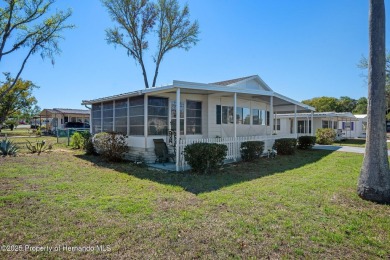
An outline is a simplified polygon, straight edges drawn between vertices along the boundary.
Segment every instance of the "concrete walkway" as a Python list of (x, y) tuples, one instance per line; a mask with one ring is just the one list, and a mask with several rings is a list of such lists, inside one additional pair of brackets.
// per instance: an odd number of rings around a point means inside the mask
[[(321, 145), (315, 144), (317, 145), (313, 146), (313, 149), (317, 149), (333, 151), (346, 152), (357, 153), (364, 154), (365, 152), (365, 148), (361, 147), (342, 146), (325, 145)], [(390, 151), (388, 151), (389, 156), (390, 155)]]

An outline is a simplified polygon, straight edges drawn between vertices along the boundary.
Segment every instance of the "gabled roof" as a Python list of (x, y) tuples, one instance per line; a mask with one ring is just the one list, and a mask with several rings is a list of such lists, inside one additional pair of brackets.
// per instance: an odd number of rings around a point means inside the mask
[(60, 112), (58, 113), (71, 114), (81, 114), (88, 115), (90, 114), (90, 110), (78, 109), (61, 108), (53, 108), (53, 110)]
[(244, 88), (248, 88), (246, 84), (251, 81), (253, 80), (257, 83), (257, 87), (254, 87), (253, 84), (250, 88), (255, 89), (258, 87), (260, 90), (260, 88), (266, 91), (274, 91), (257, 75), (252, 75), (250, 76), (249, 76), (238, 78), (222, 81), (213, 83), (209, 83), (209, 85), (231, 87)]
[(77, 109), (61, 108), (54, 108), (52, 109), (44, 109), (41, 111), (39, 115), (44, 116), (51, 114), (69, 114), (84, 115), (88, 115), (90, 114), (90, 110)]
[[(175, 93), (177, 89), (181, 89), (181, 93), (184, 94), (219, 95), (232, 95), (236, 93), (244, 96), (248, 99), (256, 99), (260, 101), (270, 102), (270, 97), (273, 97), (274, 111), (281, 113), (287, 113), (294, 110), (294, 105), (297, 105), (297, 110), (302, 112), (315, 111), (313, 107), (307, 105), (289, 98), (273, 91), (258, 75), (254, 75), (230, 80), (207, 84), (201, 83), (180, 81), (174, 80), (171, 85), (150, 88), (126, 93), (117, 95), (90, 100), (82, 100), (82, 105), (89, 105), (136, 96), (153, 94), (156, 95), (164, 93)], [(230, 84), (228, 85), (222, 85), (224, 84)]]
[(254, 75), (250, 76), (244, 77), (233, 79), (217, 82), (211, 83), (208, 84), (215, 85), (227, 86), (229, 85), (240, 82), (242, 81), (256, 76), (257, 75)]

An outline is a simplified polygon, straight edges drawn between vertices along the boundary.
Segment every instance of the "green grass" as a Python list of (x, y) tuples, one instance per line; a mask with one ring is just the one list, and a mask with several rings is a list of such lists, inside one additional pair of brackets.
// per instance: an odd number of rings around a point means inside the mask
[(0, 136), (4, 137), (6, 135), (10, 137), (13, 136), (24, 136), (28, 137), (35, 136), (35, 135), (32, 130), (34, 129), (24, 128), (13, 128), (15, 129), (11, 131), (10, 129), (1, 129)]
[(361, 200), (356, 194), (356, 184), (363, 156), (358, 154), (314, 150), (310, 151), (299, 151), (293, 156), (279, 156), (275, 159), (261, 159), (253, 163), (241, 163), (225, 166), (223, 170), (212, 175), (199, 175), (188, 173), (171, 173), (137, 167), (129, 163), (112, 164), (101, 162), (99, 157), (85, 156), (81, 152), (62, 149), (45, 154), (0, 158), (0, 245), (73, 246), (109, 246), (110, 251), (89, 253), (71, 252), (0, 252), (0, 258), (148, 258), (207, 258), (211, 259), (226, 258), (341, 258), (346, 256), (352, 259), (388, 258), (390, 250), (390, 206), (376, 204)]
[[(19, 153), (26, 154), (24, 153), (29, 153), (31, 152), (27, 149), (26, 145), (28, 141), (32, 144), (43, 141), (43, 139), (46, 143), (46, 148), (50, 145), (55, 149), (66, 149), (67, 145), (66, 138), (62, 138), (60, 139), (60, 143), (57, 143), (57, 138), (52, 136), (44, 136), (36, 137), (20, 136), (16, 137), (14, 136), (10, 136), (12, 137), (8, 137), (19, 149)], [(0, 137), (0, 141), (1, 140), (5, 137)]]

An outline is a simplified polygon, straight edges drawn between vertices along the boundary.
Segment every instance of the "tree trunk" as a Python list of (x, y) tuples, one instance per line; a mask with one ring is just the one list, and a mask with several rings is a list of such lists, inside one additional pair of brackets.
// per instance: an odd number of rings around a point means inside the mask
[(145, 67), (143, 61), (142, 56), (139, 60), (139, 62), (141, 66), (144, 80), (145, 88), (148, 89), (149, 87), (147, 75)]
[(369, 25), (369, 47), (370, 51), (369, 55), (368, 94), (368, 105), (367, 112), (368, 116), (365, 154), (360, 174), (357, 191), (359, 196), (363, 199), (381, 203), (390, 203), (390, 174), (386, 138), (386, 120), (385, 79), (386, 75), (385, 70), (386, 65), (385, 46), (385, 13), (384, 0), (370, 0)]
[(158, 76), (159, 68), (161, 60), (160, 57), (157, 59), (155, 70), (155, 74), (154, 75), (152, 87), (155, 87), (157, 78)]

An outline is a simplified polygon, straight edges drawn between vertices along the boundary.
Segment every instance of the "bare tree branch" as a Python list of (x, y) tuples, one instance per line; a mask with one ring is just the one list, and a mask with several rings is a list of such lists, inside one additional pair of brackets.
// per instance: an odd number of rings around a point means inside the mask
[[(9, 55), (22, 48), (27, 49), (26, 54), (14, 79), (5, 90), (0, 93), (0, 98), (7, 94), (15, 85), (24, 69), (29, 58), (39, 52), (42, 58), (50, 58), (54, 64), (54, 56), (60, 53), (58, 40), (62, 38), (59, 33), (66, 29), (70, 29), (74, 27), (73, 25), (67, 25), (63, 23), (72, 15), (70, 9), (66, 12), (58, 11), (52, 15), (44, 19), (43, 18), (48, 12), (50, 7), (56, 0), (33, 0), (25, 1), (9, 0), (5, 2), (9, 5), (1, 10), (0, 25), (0, 63), (4, 55)], [(12, 45), (7, 42), (14, 41)]]

